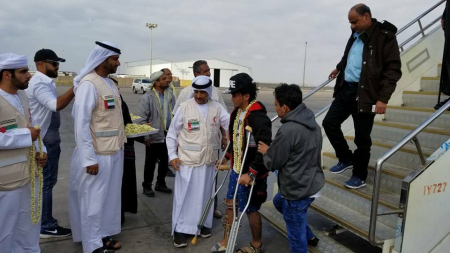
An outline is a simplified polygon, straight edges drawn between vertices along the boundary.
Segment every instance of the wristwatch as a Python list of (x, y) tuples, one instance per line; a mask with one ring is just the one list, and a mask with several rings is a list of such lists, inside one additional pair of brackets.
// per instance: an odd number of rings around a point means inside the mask
[(256, 177), (254, 174), (249, 171), (249, 172), (246, 173), (251, 177), (249, 178), (253, 179), (251, 180), (254, 181)]

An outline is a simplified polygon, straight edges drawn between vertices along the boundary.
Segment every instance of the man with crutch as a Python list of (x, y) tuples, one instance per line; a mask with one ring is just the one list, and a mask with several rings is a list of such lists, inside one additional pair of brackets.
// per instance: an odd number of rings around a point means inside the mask
[[(257, 152), (257, 143), (260, 141), (270, 145), (272, 136), (271, 129), (271, 122), (267, 115), (265, 107), (261, 102), (256, 101), (257, 91), (256, 85), (248, 74), (244, 73), (240, 73), (230, 78), (230, 88), (223, 93), (232, 94), (232, 101), (235, 108), (230, 116), (229, 137), (230, 143), (223, 164), (225, 164), (229, 161), (232, 168), (225, 203), (227, 208), (224, 220), (224, 238), (211, 248), (211, 252), (225, 252), (227, 247), (229, 230), (236, 214), (233, 214), (233, 200), (236, 187), (238, 187), (235, 205), (237, 204), (239, 211), (242, 212), (249, 201), (248, 208), (245, 210), (250, 224), (253, 238), (248, 246), (240, 249), (238, 252), (245, 253), (249, 252), (256, 253), (263, 253), (261, 240), (262, 236), (262, 224), (261, 217), (258, 211), (267, 197), (267, 181), (268, 171), (263, 163), (263, 157), (261, 153)], [(245, 129), (247, 126), (251, 127), (253, 133), (247, 143)], [(253, 194), (249, 196), (252, 182), (254, 185)], [(245, 160), (243, 158), (245, 150), (248, 145), (248, 151)]]
[[(219, 134), (221, 127), (227, 129), (229, 122), (229, 114), (219, 103), (212, 100), (212, 80), (206, 76), (197, 76), (192, 83), (192, 90), (187, 101), (183, 102), (175, 113), (166, 138), (167, 147), (171, 165), (176, 171), (172, 220), (172, 232), (175, 248), (187, 247), (186, 235), (193, 235), (197, 233), (197, 222), (214, 189), (211, 188), (214, 178), (215, 171), (214, 167), (217, 160), (221, 142)], [(212, 212), (208, 213), (203, 229), (199, 232), (201, 237), (207, 237), (211, 235), (210, 229), (212, 225)]]

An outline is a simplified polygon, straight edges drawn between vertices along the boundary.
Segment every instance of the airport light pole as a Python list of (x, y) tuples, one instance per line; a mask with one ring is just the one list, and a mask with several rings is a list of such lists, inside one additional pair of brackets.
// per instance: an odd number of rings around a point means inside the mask
[(151, 33), (150, 54), (150, 71), (149, 78), (152, 73), (152, 30), (156, 28), (157, 28), (157, 24), (150, 23), (146, 23), (146, 27), (150, 29)]
[(305, 86), (305, 76), (306, 64), (306, 60), (307, 46), (307, 42), (305, 42), (305, 51), (304, 62), (303, 77), (303, 89)]

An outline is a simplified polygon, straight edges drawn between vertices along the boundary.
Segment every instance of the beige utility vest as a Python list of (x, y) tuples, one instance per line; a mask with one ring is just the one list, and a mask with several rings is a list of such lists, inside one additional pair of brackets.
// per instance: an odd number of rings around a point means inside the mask
[(94, 71), (84, 77), (80, 82), (88, 81), (93, 84), (97, 92), (97, 103), (91, 117), (90, 127), (93, 144), (94, 149), (97, 155), (110, 155), (115, 153), (119, 150), (123, 148), (126, 138), (124, 127), (121, 105), (121, 101), (120, 97), (116, 97), (112, 89), (114, 89), (115, 93), (119, 94), (117, 87), (108, 85), (103, 78)]
[[(0, 150), (0, 191), (10, 191), (22, 187), (30, 181), (30, 147), (25, 148), (6, 150)], [(7, 131), (8, 129), (32, 127), (30, 120), (30, 116), (28, 99), (25, 93), (21, 91), (18, 91), (19, 98), (24, 110), (25, 116), (12, 105), (4, 98), (0, 95), (0, 128)]]
[(214, 164), (218, 158), (218, 151), (220, 147), (220, 139), (219, 135), (220, 129), (220, 104), (217, 103), (210, 100), (208, 102), (208, 114), (206, 119), (203, 119), (194, 98), (193, 98), (180, 105), (180, 107), (183, 117), (183, 127), (178, 137), (178, 156), (184, 166), (199, 166), (204, 164), (209, 165)]

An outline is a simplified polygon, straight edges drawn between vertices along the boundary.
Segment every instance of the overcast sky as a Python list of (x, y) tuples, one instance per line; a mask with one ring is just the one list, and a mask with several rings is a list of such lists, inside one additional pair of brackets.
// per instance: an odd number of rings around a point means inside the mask
[[(178, 61), (215, 58), (251, 67), (255, 81), (298, 83), (302, 82), (305, 41), (308, 42), (306, 73), (306, 84), (313, 85), (324, 81), (341, 57), (350, 32), (347, 16), (349, 9), (359, 1), (347, 0), (286, 0), (205, 0), (201, 1), (187, 0), (130, 0), (126, 1), (104, 0), (70, 0), (56, 1), (44, 0), (34, 1), (16, 0), (12, 1), (2, 0), (0, 11), (0, 53), (12, 52), (26, 55), (31, 63), (36, 51), (42, 48), (49, 48), (68, 61), (60, 65), (60, 70), (65, 70), (79, 72), (96, 41), (110, 41), (118, 45), (122, 51), (121, 62), (149, 59), (150, 51), (150, 30), (144, 26), (147, 22), (158, 23), (158, 28), (153, 31), (153, 58), (160, 58), (172, 61)], [(368, 0), (364, 2), (372, 9), (373, 17), (382, 20), (387, 20), (400, 28), (439, 1), (437, 0), (390, 0)], [(428, 20), (434, 19), (442, 13), (443, 5)]]

